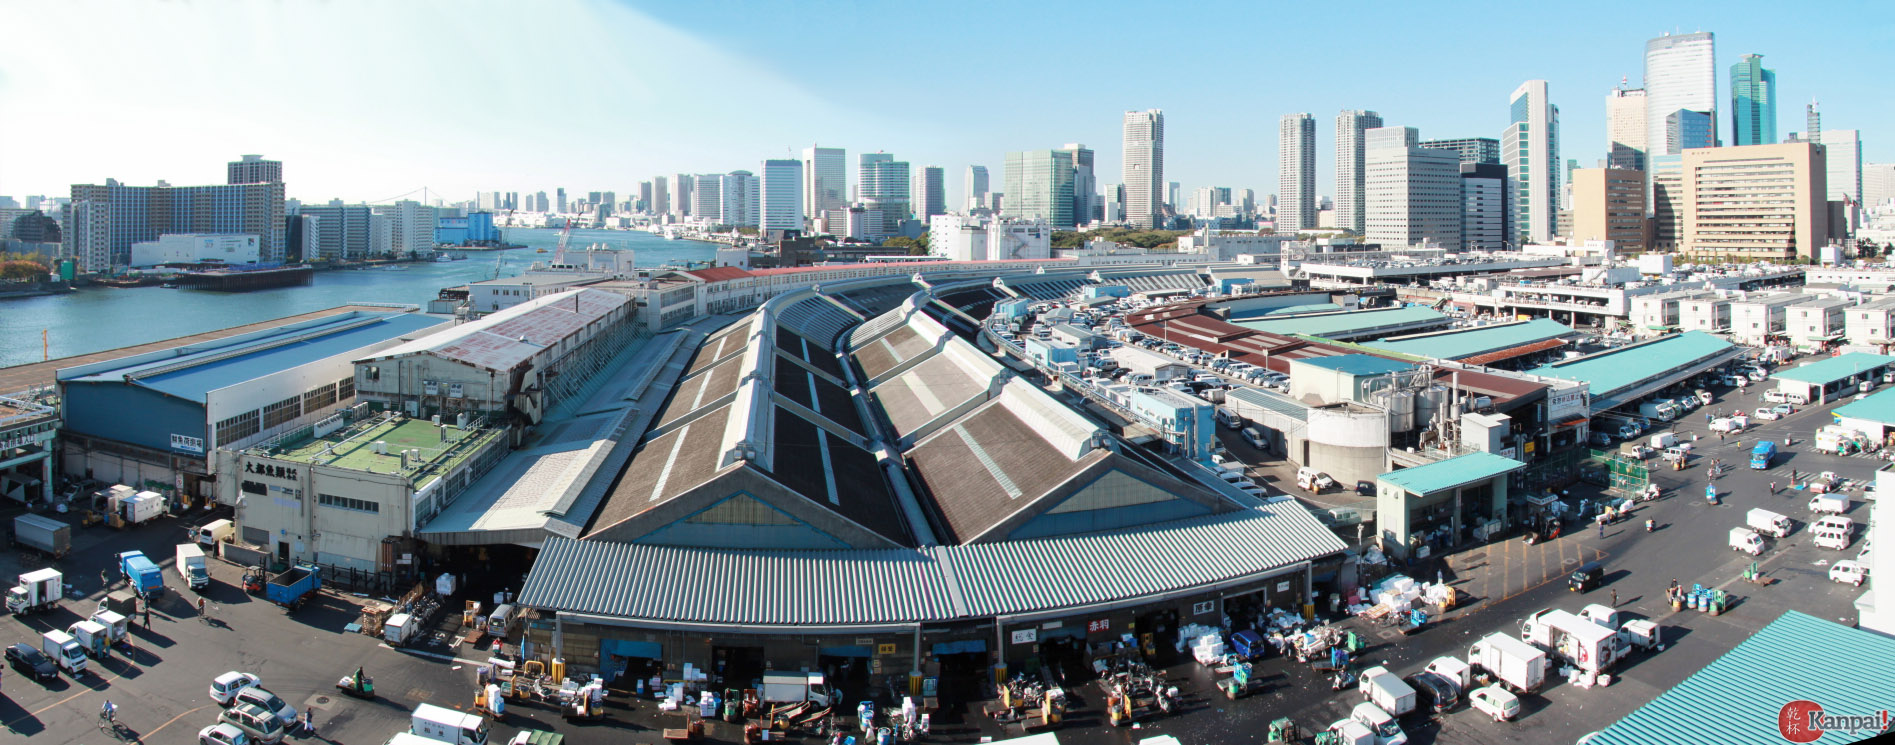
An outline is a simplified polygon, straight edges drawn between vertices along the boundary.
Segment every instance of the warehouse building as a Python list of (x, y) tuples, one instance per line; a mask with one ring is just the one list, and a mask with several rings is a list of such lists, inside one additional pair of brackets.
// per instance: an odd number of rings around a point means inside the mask
[(22, 502), (50, 502), (53, 494), (52, 456), (60, 422), (57, 408), (38, 402), (25, 395), (0, 397), (0, 499)]
[(1895, 356), (1855, 352), (1822, 359), (1792, 368), (1779, 370), (1770, 375), (1780, 392), (1800, 396), (1814, 405), (1852, 396), (1857, 393), (1862, 382), (1869, 381), (1879, 382), (1885, 372), (1895, 368)]
[(1383, 550), (1393, 555), (1408, 558), (1426, 558), (1444, 547), (1489, 539), (1510, 524), (1507, 475), (1525, 468), (1525, 463), (1483, 452), (1476, 452), (1424, 465), (1385, 473), (1376, 480), (1376, 525)]
[(1585, 383), (1589, 385), (1592, 413), (1600, 413), (1637, 401), (1643, 397), (1744, 356), (1746, 349), (1702, 331), (1690, 331), (1543, 366), (1529, 372), (1538, 375)]
[[(533, 645), (564, 657), (574, 667), (615, 675), (681, 677), (689, 665), (738, 685), (769, 671), (822, 670), (850, 691), (909, 681), (911, 670), (949, 685), (987, 675), (994, 664), (1017, 665), (1144, 630), (1166, 640), (1184, 623), (1249, 617), (1264, 607), (1301, 608), (1315, 584), (1336, 580), (1343, 546), (1298, 504), (1240, 500), (1200, 485), (1176, 463), (1126, 443), (1011, 372), (968, 342), (960, 287), (943, 303), (909, 285), (897, 294), (859, 284), (783, 294), (704, 340), (622, 471), (583, 536), (547, 538), (519, 600), (542, 613), (528, 629)], [(681, 593), (673, 580), (687, 577), (695, 590)]]
[(188, 498), (211, 497), (217, 493), (211, 456), (218, 448), (238, 448), (308, 424), (354, 402), (353, 360), (422, 336), (449, 323), (447, 319), (412, 312), (352, 310), (343, 313), (234, 336), (60, 369), (56, 374), (63, 425), (60, 461), (65, 475), (174, 491)]
[(636, 334), (630, 320), (635, 309), (627, 296), (593, 289), (578, 289), (538, 297), (467, 323), (460, 324), (395, 347), (357, 358), (354, 387), (364, 401), (424, 418), (439, 414), (453, 417), (461, 413), (483, 416), (495, 422), (538, 423), (546, 409), (572, 394)]

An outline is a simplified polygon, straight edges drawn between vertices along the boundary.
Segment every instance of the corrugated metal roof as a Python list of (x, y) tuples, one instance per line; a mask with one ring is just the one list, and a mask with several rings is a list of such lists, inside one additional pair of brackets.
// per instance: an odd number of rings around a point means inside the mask
[(1589, 383), (1595, 410), (1601, 406), (1601, 399), (1610, 399), (1614, 393), (1728, 351), (1733, 347), (1732, 343), (1701, 331), (1691, 331), (1649, 342), (1625, 347), (1572, 361), (1555, 363), (1531, 370), (1532, 374)]
[(489, 315), (481, 319), (437, 332), (379, 353), (372, 359), (386, 359), (420, 353), (432, 353), (440, 357), (495, 371), (510, 370), (542, 349), (557, 342), (631, 301), (629, 297), (604, 290), (578, 289), (541, 297)]
[(1417, 467), (1402, 469), (1381, 475), (1377, 480), (1398, 487), (1414, 494), (1423, 495), (1438, 492), (1525, 468), (1525, 464), (1505, 457), (1483, 452), (1476, 452)]
[(1251, 387), (1237, 387), (1229, 390), (1226, 395), (1228, 399), (1234, 399), (1284, 414), (1300, 421), (1307, 421), (1309, 406), (1291, 398)]
[(1239, 320), (1232, 323), (1246, 328), (1278, 334), (1308, 334), (1318, 336), (1337, 334), (1347, 335), (1354, 332), (1391, 326), (1436, 321), (1446, 323), (1449, 318), (1427, 307), (1410, 306), (1408, 307), (1315, 315), (1284, 319)]
[[(1779, 714), (1786, 703), (1802, 700), (1816, 703), (1830, 716), (1873, 716), (1887, 709), (1895, 691), (1895, 639), (1849, 627), (1790, 610), (1715, 661), (1590, 739), (1590, 745), (1726, 745), (1730, 743), (1786, 743), (1779, 727)], [(1831, 741), (1853, 741), (1876, 733), (1832, 733)]]
[(1857, 419), (1882, 423), (1886, 425), (1895, 424), (1895, 389), (1889, 389), (1871, 396), (1861, 401), (1853, 402), (1835, 409), (1831, 412), (1835, 417)]
[(1301, 363), (1358, 376), (1377, 375), (1414, 369), (1414, 365), (1404, 362), (1362, 354), (1339, 354), (1325, 357), (1295, 360)]
[(518, 601), (528, 606), (562, 611), (671, 622), (803, 626), (881, 624), (951, 616), (940, 564), (923, 553), (905, 549), (822, 551), (736, 551), (549, 538), (527, 577)]
[(352, 353), (364, 348), (451, 322), (444, 318), (412, 313), (388, 313), (376, 318), (342, 316), (320, 326), (289, 329), (242, 344), (209, 349), (204, 352), (91, 374), (73, 380), (84, 382), (122, 382), (129, 376), (139, 385), (180, 398), (201, 402), (213, 391), (331, 357)]
[(1455, 360), (1577, 334), (1572, 328), (1549, 319), (1535, 319), (1530, 321), (1456, 330), (1369, 343), (1374, 347), (1402, 353), (1420, 355), (1438, 359)]
[(821, 627), (963, 620), (1125, 600), (1246, 578), (1342, 551), (1347, 547), (1293, 500), (1266, 507), (1109, 533), (918, 549), (866, 549), (823, 551), (732, 551), (549, 538), (527, 577), (518, 602), (532, 607), (649, 621)]
[(1821, 385), (1825, 385), (1857, 375), (1895, 362), (1895, 357), (1858, 352), (1845, 354), (1809, 363), (1787, 370), (1780, 370), (1772, 374), (1771, 378)]

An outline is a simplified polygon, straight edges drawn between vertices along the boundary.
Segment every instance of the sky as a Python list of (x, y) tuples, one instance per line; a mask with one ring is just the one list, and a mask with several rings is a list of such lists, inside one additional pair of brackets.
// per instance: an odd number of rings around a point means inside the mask
[(961, 203), (966, 166), (986, 165), (999, 191), (1005, 152), (1083, 143), (1095, 149), (1100, 183), (1120, 180), (1122, 112), (1158, 108), (1166, 115), (1166, 179), (1183, 184), (1276, 191), (1278, 118), (1307, 111), (1317, 119), (1318, 191), (1332, 194), (1335, 114), (1341, 109), (1374, 109), (1391, 126), (1416, 126), (1424, 139), (1497, 135), (1506, 123), (1508, 96), (1525, 79), (1546, 79), (1561, 116), (1562, 156), (1589, 168), (1605, 155), (1605, 96), (1623, 78), (1639, 86), (1644, 40), (1668, 32), (1715, 31), (1720, 102), (1728, 107), (1730, 64), (1758, 52), (1778, 75), (1779, 135), (1802, 130), (1804, 103), (1820, 100), (1825, 129), (1861, 129), (1864, 162), (1895, 161), (1895, 123), (1886, 72), (1895, 35), (1895, 4), (1835, 1), (1805, 10), (1778, 2), (1393, 3), (1121, 2), (886, 2), (842, 0), (632, 0), (323, 2), (0, 0), (7, 33), (0, 45), (0, 196), (67, 195), (72, 183), (220, 184), (226, 162), (250, 152), (283, 161), (289, 196), (307, 201), (386, 201), (398, 197), (470, 200), (477, 191), (614, 191), (624, 196), (655, 175), (749, 170), (813, 144), (847, 148), (852, 182), (857, 154), (887, 150), (914, 166), (944, 166), (950, 206)]

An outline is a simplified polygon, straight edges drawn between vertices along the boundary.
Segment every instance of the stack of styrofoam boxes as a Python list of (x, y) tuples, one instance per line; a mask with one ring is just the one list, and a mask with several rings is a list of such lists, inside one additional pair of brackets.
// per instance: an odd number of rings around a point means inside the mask
[(1406, 576), (1396, 575), (1379, 584), (1375, 597), (1377, 603), (1388, 608), (1390, 612), (1398, 613), (1407, 611), (1420, 596), (1421, 592), (1413, 579)]
[(1207, 634), (1195, 640), (1192, 645), (1193, 657), (1201, 664), (1209, 666), (1221, 663), (1225, 654), (1225, 644), (1220, 634)]

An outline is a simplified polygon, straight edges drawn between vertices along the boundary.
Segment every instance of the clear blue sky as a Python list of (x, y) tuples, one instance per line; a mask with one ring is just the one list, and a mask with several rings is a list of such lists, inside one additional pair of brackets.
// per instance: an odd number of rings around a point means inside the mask
[(1604, 154), (1604, 96), (1623, 77), (1640, 84), (1644, 40), (1667, 31), (1716, 31), (1720, 98), (1728, 102), (1728, 66), (1745, 53), (1760, 53), (1779, 76), (1779, 133), (1802, 130), (1804, 103), (1819, 98), (1825, 127), (1861, 129), (1866, 163), (1895, 159), (1895, 102), (1887, 83), (1895, 8), (1886, 4), (1666, 3), (1072, 3), (772, 1), (616, 2), (600, 0), (272, 3), (207, 0), (192, 3), (0, 1), (10, 31), (0, 63), (0, 195), (64, 194), (74, 182), (217, 183), (225, 161), (249, 151), (284, 160), (291, 197), (377, 201), (425, 186), (453, 201), (483, 190), (631, 190), (655, 174), (751, 169), (815, 142), (859, 153), (886, 150), (914, 164), (946, 167), (950, 203), (958, 203), (965, 166), (988, 165), (998, 186), (1004, 152), (1082, 142), (1096, 149), (1101, 181), (1118, 180), (1121, 112), (1156, 107), (1167, 113), (1167, 177), (1189, 188), (1216, 185), (1275, 192), (1277, 119), (1284, 113), (1309, 111), (1318, 119), (1319, 187), (1327, 195), (1333, 180), (1333, 118), (1340, 108), (1367, 108), (1426, 137), (1496, 136), (1505, 123), (1508, 94), (1524, 79), (1546, 78), (1562, 117), (1562, 155), (1589, 167)]

